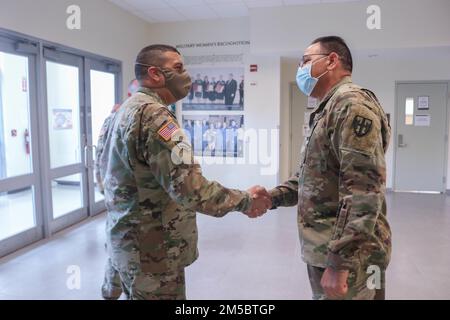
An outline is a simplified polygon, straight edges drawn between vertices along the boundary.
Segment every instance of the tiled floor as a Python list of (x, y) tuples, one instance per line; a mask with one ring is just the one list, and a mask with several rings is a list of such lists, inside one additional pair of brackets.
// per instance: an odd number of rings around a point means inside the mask
[[(305, 265), (300, 261), (295, 208), (285, 208), (269, 214), (258, 220), (250, 220), (240, 214), (232, 214), (222, 219), (217, 219), (199, 215), (200, 249), (200, 259), (187, 269), (187, 293), (189, 299), (310, 299), (310, 290)], [(104, 233), (104, 216), (100, 216), (57, 235), (53, 238), (17, 253), (0, 261), (0, 299), (100, 299), (100, 287), (103, 275), (103, 267), (106, 257), (103, 249)], [(388, 270), (387, 299), (450, 299), (450, 198), (440, 195), (388, 194), (389, 214), (394, 236), (394, 248), (392, 262)], [(72, 283), (73, 275), (66, 272), (71, 265), (79, 267), (81, 278), (81, 289), (68, 289), (67, 282)]]

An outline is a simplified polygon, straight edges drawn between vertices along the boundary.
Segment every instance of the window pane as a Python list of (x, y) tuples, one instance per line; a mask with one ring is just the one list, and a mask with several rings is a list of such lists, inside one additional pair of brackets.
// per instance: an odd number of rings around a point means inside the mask
[(2, 240), (32, 228), (36, 226), (34, 204), (33, 188), (29, 186), (29, 188), (2, 193), (0, 193), (0, 240)]
[(31, 142), (30, 133), (29, 97), (28, 58), (16, 55), (0, 52), (0, 179), (3, 179), (26, 174), (32, 173)]
[(405, 125), (413, 125), (414, 123), (414, 98), (406, 98), (405, 107)]
[(81, 159), (80, 152), (80, 116), (79, 112), (80, 108), (79, 101), (79, 69), (75, 67), (51, 62), (47, 62), (47, 91), (48, 109), (51, 168), (55, 168), (80, 163)]
[[(92, 136), (94, 145), (98, 145), (98, 137), (104, 121), (110, 115), (115, 103), (115, 74), (93, 70), (90, 73), (91, 81), (91, 99), (92, 121)], [(96, 183), (95, 194), (95, 202), (98, 202), (104, 199), (103, 195), (100, 193)], [(95, 159), (95, 151), (94, 154), (94, 161)]]
[(83, 199), (81, 179), (81, 174), (77, 174), (73, 175), (59, 178), (53, 180), (51, 184), (52, 188), (53, 210), (53, 216), (55, 219), (59, 217), (83, 207)]

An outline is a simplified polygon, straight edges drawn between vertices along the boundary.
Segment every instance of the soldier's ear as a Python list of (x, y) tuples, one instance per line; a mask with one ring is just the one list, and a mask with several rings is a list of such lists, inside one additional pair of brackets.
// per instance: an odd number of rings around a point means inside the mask
[(161, 71), (156, 67), (149, 67), (147, 70), (147, 75), (149, 78), (150, 79), (155, 82), (160, 82), (163, 76)]
[(329, 62), (329, 64), (327, 68), (329, 70), (334, 70), (337, 66), (339, 62), (339, 55), (337, 53), (333, 52), (328, 56)]

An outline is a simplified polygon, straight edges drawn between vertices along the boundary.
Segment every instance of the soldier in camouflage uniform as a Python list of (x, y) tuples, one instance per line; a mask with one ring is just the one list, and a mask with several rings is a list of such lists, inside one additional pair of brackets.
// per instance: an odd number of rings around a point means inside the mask
[[(121, 283), (119, 274), (113, 267), (110, 259), (108, 259), (105, 269), (105, 275), (102, 287), (102, 298), (109, 300), (115, 300), (119, 299), (122, 293)], [(119, 109), (121, 105), (116, 103), (113, 108), (110, 115), (105, 120), (101, 128), (97, 143), (95, 167), (97, 186), (100, 193), (104, 194), (104, 188), (100, 173), (100, 164), (101, 156), (105, 144), (105, 140), (110, 129), (111, 124), (116, 113)], [(139, 89), (139, 84), (135, 78), (128, 84), (128, 97), (130, 97)]]
[(143, 49), (137, 57), (135, 71), (141, 86), (136, 94), (126, 100), (114, 117), (106, 136), (99, 163), (101, 179), (104, 183), (107, 213), (107, 247), (113, 268), (119, 273), (123, 289), (128, 299), (185, 299), (185, 267), (193, 263), (198, 257), (196, 211), (220, 218), (232, 211), (242, 211), (252, 218), (261, 215), (268, 206), (267, 202), (255, 201), (250, 193), (226, 188), (216, 182), (211, 182), (203, 177), (200, 166), (194, 162), (191, 146), (174, 115), (166, 106), (184, 98), (190, 92), (191, 80), (185, 69), (179, 52), (173, 47), (162, 45), (153, 45)]
[[(385, 154), (390, 138), (390, 128), (386, 115), (374, 94), (370, 91), (352, 83), (351, 79), (352, 63), (351, 54), (343, 39), (336, 37), (324, 37), (316, 40), (305, 52), (297, 78), (299, 88), (305, 93), (321, 100), (318, 107), (312, 112), (309, 123), (309, 132), (302, 147), (299, 171), (285, 183), (269, 191), (272, 197), (273, 207), (298, 205), (298, 222), (303, 260), (306, 262), (314, 299), (384, 299), (384, 273), (389, 263), (391, 251), (391, 232), (386, 216), (385, 186), (386, 176)], [(367, 285), (370, 276), (367, 272), (369, 266), (379, 267), (381, 284), (377, 289)]]

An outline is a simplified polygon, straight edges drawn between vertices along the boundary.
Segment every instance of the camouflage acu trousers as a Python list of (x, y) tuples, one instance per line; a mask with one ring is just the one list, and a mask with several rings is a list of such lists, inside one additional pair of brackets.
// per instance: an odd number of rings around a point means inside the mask
[[(365, 269), (362, 268), (356, 271), (350, 271), (348, 279), (348, 292), (344, 300), (385, 300), (385, 274), (384, 269), (382, 272), (381, 289), (369, 289), (367, 285), (367, 281), (369, 274), (367, 274)], [(328, 300), (324, 293), (323, 289), (320, 283), (325, 269), (318, 267), (307, 265), (308, 274), (313, 294), (313, 300)]]
[(119, 299), (122, 293), (122, 285), (120, 275), (118, 271), (113, 268), (110, 257), (108, 258), (105, 269), (105, 274), (103, 283), (102, 288), (102, 297), (106, 300), (115, 300)]
[(133, 275), (124, 272), (120, 272), (120, 279), (124, 293), (129, 300), (186, 300), (185, 277), (185, 272), (183, 268), (182, 270), (160, 274), (139, 273)]

